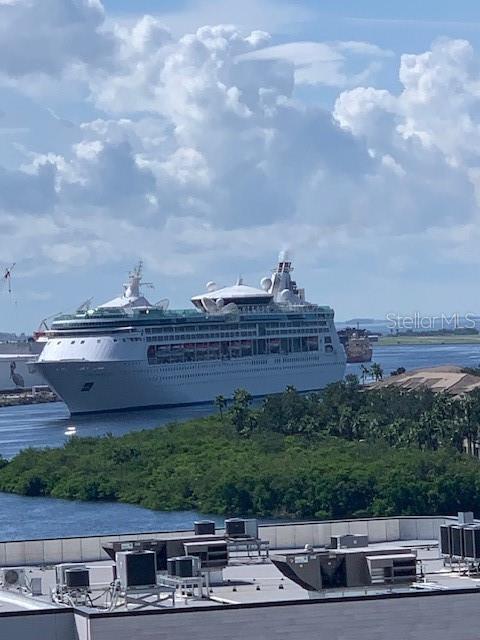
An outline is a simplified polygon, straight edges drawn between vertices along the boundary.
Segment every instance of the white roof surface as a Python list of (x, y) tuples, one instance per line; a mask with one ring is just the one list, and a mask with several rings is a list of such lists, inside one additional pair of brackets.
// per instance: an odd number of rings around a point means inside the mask
[(262, 297), (266, 299), (272, 298), (272, 294), (269, 293), (262, 289), (257, 288), (242, 284), (237, 284), (233, 286), (221, 288), (216, 290), (203, 293), (193, 297), (192, 300), (200, 300), (204, 298), (216, 300), (220, 298), (228, 300), (230, 299), (247, 298), (255, 298)]
[(98, 306), (98, 308), (114, 308), (137, 307), (149, 307), (153, 305), (143, 296), (133, 297), (120, 296)]

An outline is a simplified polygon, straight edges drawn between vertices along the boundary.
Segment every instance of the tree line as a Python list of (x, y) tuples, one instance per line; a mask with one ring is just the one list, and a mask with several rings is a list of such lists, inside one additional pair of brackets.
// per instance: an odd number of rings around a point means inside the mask
[(322, 394), (301, 395), (292, 387), (288, 387), (284, 393), (267, 397), (260, 407), (252, 405), (252, 397), (242, 389), (236, 391), (229, 409), (225, 415), (227, 403), (221, 396), (216, 400), (217, 407), (222, 407), (220, 417), (227, 415), (239, 435), (246, 436), (259, 432), (266, 431), (288, 435), (301, 435), (309, 437), (328, 435), (351, 441), (383, 442), (392, 447), (411, 447), (423, 450), (437, 450), (441, 448), (452, 448), (459, 452), (480, 440), (480, 390), (476, 389), (461, 397), (454, 397), (445, 393), (435, 393), (429, 389), (407, 390), (391, 387), (370, 390), (360, 385), (357, 376), (349, 375), (345, 381), (329, 385)]
[(26, 449), (9, 461), (0, 460), (0, 490), (35, 496), (50, 496), (75, 500), (120, 501), (163, 510), (196, 510), (203, 513), (298, 518), (331, 518), (425, 514), (450, 514), (462, 509), (480, 511), (480, 462), (462, 453), (463, 438), (474, 440), (478, 437), (480, 418), (480, 392), (458, 399), (424, 390), (407, 392), (393, 388), (364, 390), (352, 376), (343, 382), (329, 386), (322, 394), (299, 395), (291, 386), (284, 392), (255, 403), (246, 391), (238, 390), (232, 399), (216, 398), (217, 413), (209, 417), (116, 437), (111, 434), (102, 437), (72, 438), (60, 449)]

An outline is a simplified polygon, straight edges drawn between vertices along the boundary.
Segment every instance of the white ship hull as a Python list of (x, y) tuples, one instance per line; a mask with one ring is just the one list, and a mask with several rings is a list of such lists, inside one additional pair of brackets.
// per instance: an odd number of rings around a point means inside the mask
[(324, 354), (294, 354), (286, 356), (275, 356), (151, 366), (146, 360), (87, 361), (39, 362), (37, 367), (57, 394), (66, 402), (72, 414), (122, 410), (136, 408), (176, 406), (213, 402), (219, 394), (229, 399), (237, 388), (245, 389), (254, 397), (283, 392), (289, 384), (301, 392), (319, 390), (331, 383), (342, 379), (345, 371), (345, 357), (341, 348), (338, 353)]

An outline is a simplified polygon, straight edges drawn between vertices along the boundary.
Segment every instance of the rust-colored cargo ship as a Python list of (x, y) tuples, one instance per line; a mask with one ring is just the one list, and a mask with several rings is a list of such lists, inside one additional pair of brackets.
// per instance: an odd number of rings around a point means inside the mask
[(370, 362), (372, 359), (373, 350), (370, 341), (368, 333), (366, 330), (356, 329), (348, 327), (337, 332), (341, 343), (343, 344), (346, 354), (348, 363), (357, 363)]

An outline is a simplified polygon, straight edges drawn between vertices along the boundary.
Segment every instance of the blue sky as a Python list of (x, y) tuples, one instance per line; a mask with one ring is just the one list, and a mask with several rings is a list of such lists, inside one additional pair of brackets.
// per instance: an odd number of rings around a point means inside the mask
[(395, 313), (480, 313), (476, 298), (479, 265), (480, 131), (480, 4), (473, 2), (290, 2), (279, 0), (135, 0), (0, 0), (0, 266), (16, 262), (12, 295), (0, 288), (0, 330), (32, 331), (45, 316), (72, 309), (91, 295), (98, 304), (116, 294), (133, 263), (143, 258), (148, 279), (156, 283), (151, 299), (170, 298), (173, 306), (184, 307), (209, 279), (228, 285), (240, 273), (253, 285), (274, 265), (278, 251), (287, 248), (294, 256), (297, 277), (312, 301), (333, 305), (339, 319)]

